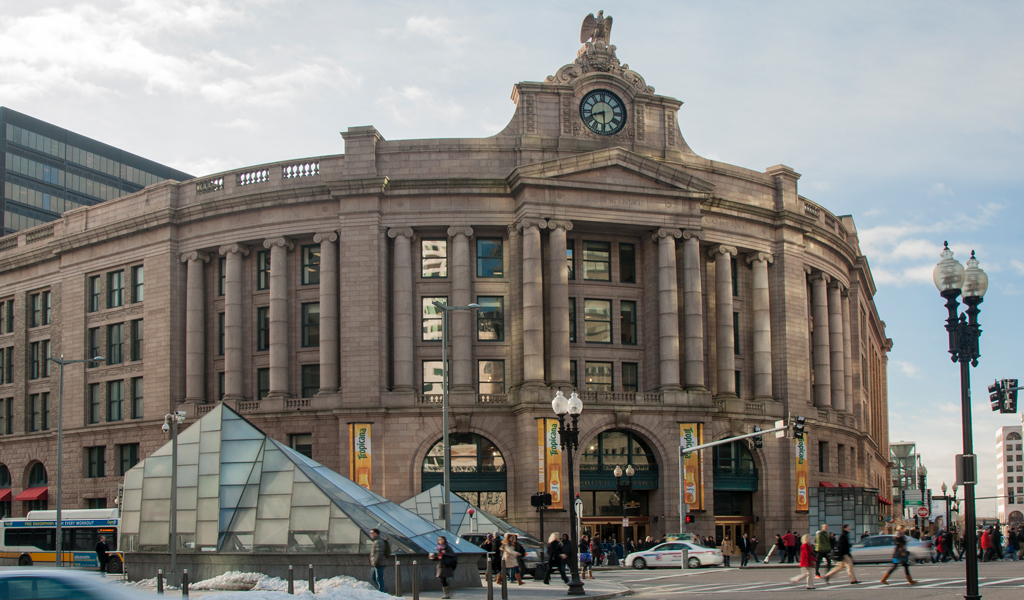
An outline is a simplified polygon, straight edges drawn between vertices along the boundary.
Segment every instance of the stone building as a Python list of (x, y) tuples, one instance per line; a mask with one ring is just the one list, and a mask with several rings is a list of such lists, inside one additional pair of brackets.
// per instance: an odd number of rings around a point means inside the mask
[[(676, 121), (681, 101), (662, 95), (619, 61), (605, 38), (585, 42), (575, 60), (544, 80), (513, 85), (514, 116), (504, 130), (490, 138), (387, 141), (373, 126), (352, 127), (343, 133), (345, 154), (292, 160), (180, 182), (161, 182), (127, 197), (68, 212), (58, 221), (0, 239), (0, 346), (2, 357), (0, 461), (8, 472), (13, 514), (25, 514), (28, 488), (42, 505), (55, 472), (57, 371), (44, 356), (105, 356), (102, 365), (67, 367), (64, 394), (64, 507), (113, 505), (121, 474), (167, 440), (160, 430), (165, 412), (185, 409), (193, 420), (223, 400), (269, 434), (399, 503), (441, 482), (441, 317), (432, 301), (481, 309), (451, 313), (452, 488), (468, 501), (535, 534), (539, 523), (529, 498), (538, 491), (538, 448), (555, 392), (577, 390), (585, 404), (575, 478), (584, 506), (584, 526), (593, 533), (641, 538), (680, 531), (679, 424), (689, 424), (709, 442), (798, 415), (808, 418), (805, 473), (798, 476), (793, 440), (766, 436), (761, 449), (742, 441), (703, 452), (700, 471), (692, 474), (691, 530), (705, 535), (752, 530), (763, 540), (778, 531), (807, 529), (804, 485), (874, 489), (882, 505), (889, 497), (886, 367), (890, 342), (872, 299), (876, 289), (851, 216), (838, 216), (798, 194), (799, 173), (781, 164), (760, 172), (702, 158), (688, 146)], [(620, 504), (612, 470), (634, 465), (633, 490)], [(351, 424), (364, 424), (366, 455), (354, 456)], [(547, 531), (567, 528), (565, 512), (547, 515)]]

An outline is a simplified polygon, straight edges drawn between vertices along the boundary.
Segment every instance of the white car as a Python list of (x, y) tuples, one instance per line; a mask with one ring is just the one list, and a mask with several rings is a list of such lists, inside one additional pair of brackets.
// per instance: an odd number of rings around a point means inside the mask
[(720, 549), (708, 548), (690, 542), (680, 541), (673, 541), (664, 543), (644, 551), (635, 552), (628, 555), (625, 560), (625, 566), (640, 569), (659, 567), (668, 567), (681, 568), (681, 550), (686, 547), (688, 554), (687, 564), (688, 568), (699, 568), (703, 566), (721, 566), (724, 562)]
[[(854, 563), (886, 563), (891, 562), (895, 546), (894, 535), (875, 535), (864, 539), (851, 546), (851, 557)], [(924, 542), (910, 537), (907, 547), (910, 553), (910, 559), (917, 562), (922, 562), (930, 560), (932, 556), (932, 546), (931, 541)]]

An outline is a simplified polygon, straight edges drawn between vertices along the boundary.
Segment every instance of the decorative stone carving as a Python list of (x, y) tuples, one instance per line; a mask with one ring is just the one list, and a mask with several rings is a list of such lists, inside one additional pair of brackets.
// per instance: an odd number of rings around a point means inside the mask
[(405, 227), (403, 228), (389, 228), (387, 234), (391, 238), (395, 238), (399, 236), (403, 236), (409, 238), (413, 238), (413, 232), (412, 228)]
[(652, 241), (658, 242), (660, 238), (671, 237), (678, 239), (683, 237), (683, 231), (678, 229), (666, 228), (659, 228), (652, 236)]
[(547, 220), (536, 218), (524, 218), (516, 223), (516, 229), (521, 231), (531, 227), (536, 227), (539, 229), (545, 229), (547, 225)]
[(186, 263), (191, 260), (194, 261), (201, 261), (205, 263), (208, 263), (210, 259), (210, 255), (204, 251), (196, 251), (186, 252), (181, 255), (181, 262)]
[[(338, 235), (335, 231), (326, 232), (320, 233), (315, 234), (313, 239), (315, 243), (321, 244), (326, 241), (330, 242), (334, 242), (338, 240)], [(411, 229), (410, 232), (411, 235)]]
[(655, 90), (653, 86), (649, 86), (641, 75), (629, 69), (628, 64), (621, 64), (616, 55), (616, 47), (607, 43), (606, 37), (590, 41), (583, 41), (584, 45), (578, 52), (576, 60), (572, 63), (564, 66), (557, 71), (555, 75), (546, 77), (546, 83), (572, 84), (575, 79), (587, 73), (596, 72), (608, 73), (621, 79), (627, 87), (638, 93), (654, 94)]
[(547, 228), (554, 230), (560, 228), (570, 232), (573, 228), (573, 224), (571, 221), (549, 220), (546, 224)]
[(275, 246), (284, 248), (288, 250), (294, 249), (294, 243), (288, 239), (284, 237), (280, 237), (276, 238), (272, 238), (264, 240), (264, 248), (270, 249)]
[(588, 14), (585, 18), (582, 24), (581, 31), (580, 43), (585, 43), (589, 41), (597, 42), (602, 41), (607, 44), (609, 42), (613, 21), (611, 16), (603, 17), (603, 10), (599, 10), (596, 18), (593, 13)]
[(471, 237), (474, 233), (472, 228), (467, 226), (452, 226), (447, 231), (447, 236), (454, 237), (460, 234), (464, 235), (467, 237)]
[(238, 253), (244, 256), (248, 256), (249, 252), (249, 248), (247, 246), (236, 243), (222, 246), (218, 249), (218, 253), (223, 256), (225, 256), (230, 253)]
[(706, 240), (706, 232), (702, 230), (694, 229), (688, 229), (683, 231), (682, 235), (682, 239), (687, 240), (694, 238), (698, 240)]

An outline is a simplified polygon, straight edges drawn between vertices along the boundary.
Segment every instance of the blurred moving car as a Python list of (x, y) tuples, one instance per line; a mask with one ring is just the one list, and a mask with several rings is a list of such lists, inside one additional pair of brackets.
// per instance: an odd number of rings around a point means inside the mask
[[(523, 546), (527, 554), (523, 557), (524, 575), (528, 575), (537, 579), (536, 568), (541, 561), (541, 552), (543, 545), (539, 542), (530, 538), (519, 537), (518, 540)], [(464, 539), (480, 547), (486, 542), (487, 533), (480, 534), (468, 534), (460, 536)], [(486, 571), (487, 567), (487, 557), (484, 553), (480, 558), (478, 562), (478, 571)]]
[(687, 568), (699, 568), (705, 566), (721, 566), (724, 562), (723, 556), (720, 550), (705, 547), (686, 541), (674, 541), (657, 545), (647, 550), (631, 553), (625, 560), (625, 566), (640, 569), (659, 567), (667, 567), (682, 568), (681, 559), (682, 549), (686, 548), (688, 553)]
[[(875, 535), (861, 540), (851, 546), (851, 556), (854, 563), (887, 563), (892, 561), (895, 544), (893, 535)], [(932, 541), (922, 541), (912, 538), (908, 538), (908, 547), (911, 560), (917, 562), (930, 561), (932, 556)]]
[(7, 600), (136, 600), (154, 598), (158, 597), (148, 592), (118, 584), (94, 572), (37, 568), (27, 569), (14, 568), (7, 570), (0, 570), (0, 598)]

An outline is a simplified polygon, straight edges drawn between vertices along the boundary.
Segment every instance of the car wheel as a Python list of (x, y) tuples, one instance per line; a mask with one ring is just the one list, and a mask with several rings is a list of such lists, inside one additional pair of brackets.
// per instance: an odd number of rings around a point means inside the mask
[(688, 558), (688, 562), (687, 564), (688, 568), (692, 569), (696, 569), (701, 567), (700, 561), (696, 557)]
[(123, 565), (122, 560), (118, 557), (115, 556), (110, 558), (107, 564), (107, 573), (116, 574), (121, 574), (123, 571)]
[(641, 570), (646, 568), (646, 561), (642, 558), (635, 558), (632, 564), (633, 568), (636, 569)]
[(31, 557), (27, 555), (24, 555), (19, 558), (18, 563), (19, 566), (31, 566), (33, 563)]

